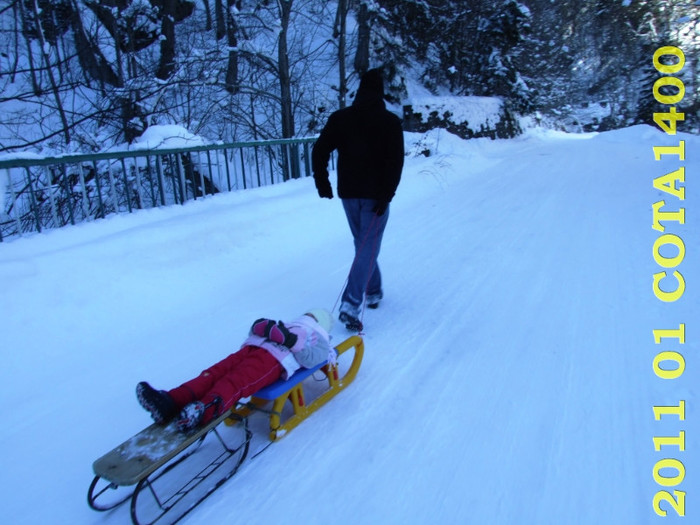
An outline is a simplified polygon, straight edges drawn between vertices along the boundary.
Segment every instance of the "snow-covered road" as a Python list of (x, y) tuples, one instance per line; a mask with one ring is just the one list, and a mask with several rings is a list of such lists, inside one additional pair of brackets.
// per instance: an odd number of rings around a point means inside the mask
[[(365, 361), (355, 382), (329, 405), (249, 464), (186, 519), (185, 523), (268, 524), (440, 523), (447, 524), (639, 524), (660, 522), (651, 504), (657, 490), (686, 491), (686, 524), (698, 520), (700, 420), (697, 404), (700, 299), (698, 163), (699, 137), (686, 135), (686, 200), (681, 204), (651, 186), (653, 179), (678, 167), (677, 159), (654, 160), (652, 146), (678, 144), (678, 139), (642, 126), (596, 135), (567, 135), (537, 130), (508, 141), (462, 141), (442, 131), (406, 136), (408, 151), (419, 141), (433, 150), (430, 157), (409, 157), (391, 214), (380, 258), (387, 297), (378, 310), (365, 312)], [(333, 308), (350, 265), (352, 244), (339, 201), (319, 200), (309, 179), (52, 231), (0, 245), (0, 296), (1, 320), (0, 415), (1, 511), (10, 523), (116, 524), (128, 522), (128, 508), (101, 515), (89, 509), (85, 500), (93, 460), (150, 422), (132, 394), (137, 382), (144, 379), (161, 388), (175, 386), (237, 348), (251, 321), (262, 315), (285, 319), (313, 307)], [(652, 291), (652, 275), (660, 270), (651, 252), (660, 232), (652, 229), (652, 203), (666, 199), (669, 209), (686, 208), (686, 223), (665, 225), (685, 242), (686, 256), (678, 268), (688, 284), (683, 298), (673, 303), (661, 302)], [(676, 380), (662, 380), (653, 373), (652, 361), (660, 350), (678, 351), (685, 359), (685, 373)], [(661, 487), (654, 479), (654, 465), (665, 457), (681, 461), (686, 475), (677, 487)], [(655, 345), (652, 330), (678, 327), (686, 323), (686, 343)], [(685, 421), (668, 415), (656, 422), (652, 407), (675, 405), (685, 400)], [(678, 435), (685, 431), (685, 451), (666, 444), (655, 452), (653, 437)], [(335, 341), (347, 337), (343, 327), (335, 326)], [(666, 503), (669, 523), (681, 522)], [(674, 478), (674, 469), (661, 469), (662, 479)]]

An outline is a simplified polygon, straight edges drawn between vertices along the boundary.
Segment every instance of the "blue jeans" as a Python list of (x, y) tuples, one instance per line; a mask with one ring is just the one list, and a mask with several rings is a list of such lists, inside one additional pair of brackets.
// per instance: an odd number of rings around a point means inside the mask
[(383, 297), (381, 275), (377, 260), (383, 235), (389, 217), (389, 209), (381, 216), (377, 216), (372, 210), (376, 204), (375, 199), (342, 199), (344, 210), (354, 239), (355, 257), (350, 272), (347, 285), (343, 293), (340, 310), (358, 318), (363, 300), (366, 296), (370, 302), (377, 302)]

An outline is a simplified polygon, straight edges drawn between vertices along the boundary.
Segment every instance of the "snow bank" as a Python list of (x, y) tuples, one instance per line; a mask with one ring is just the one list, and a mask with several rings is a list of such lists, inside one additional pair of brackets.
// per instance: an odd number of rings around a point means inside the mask
[(25, 151), (20, 151), (18, 152), (8, 153), (0, 155), (0, 161), (26, 160), (32, 160), (43, 159), (48, 155)]
[(493, 97), (471, 97), (437, 96), (435, 97), (424, 97), (413, 99), (410, 103), (414, 114), (419, 115), (426, 121), (434, 113), (457, 124), (467, 124), (473, 129), (478, 129), (484, 127), (494, 127), (501, 119), (501, 114), (504, 102), (499, 98)]
[(208, 145), (210, 142), (200, 136), (194, 135), (185, 128), (179, 125), (154, 125), (147, 128), (143, 134), (139, 137), (129, 146), (129, 150), (163, 149), (182, 148)]
[(405, 128), (410, 131), (424, 132), (437, 127), (443, 128), (465, 139), (484, 137), (495, 138), (507, 138), (512, 137), (520, 133), (518, 125), (506, 109), (501, 98), (493, 97), (429, 96), (431, 97), (417, 97), (410, 99), (410, 103), (404, 106), (404, 116)]

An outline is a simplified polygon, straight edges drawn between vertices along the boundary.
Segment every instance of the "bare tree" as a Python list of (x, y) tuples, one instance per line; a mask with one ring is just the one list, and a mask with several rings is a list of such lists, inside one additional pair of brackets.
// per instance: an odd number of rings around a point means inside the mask
[(347, 83), (346, 64), (345, 60), (346, 54), (346, 42), (347, 38), (346, 34), (347, 28), (348, 0), (338, 0), (338, 5), (336, 15), (336, 20), (334, 26), (333, 37), (338, 39), (338, 63), (339, 75), (338, 98), (338, 105), (340, 109), (346, 107)]
[(156, 73), (156, 77), (162, 80), (166, 80), (171, 77), (175, 69), (175, 8), (176, 0), (162, 0), (161, 34), (160, 45), (160, 61), (158, 69)]
[(221, 40), (226, 34), (226, 17), (224, 7), (224, 0), (214, 0), (215, 4), (216, 35), (216, 40)]
[(359, 0), (359, 4), (356, 12), (356, 16), (358, 28), (357, 45), (354, 61), (354, 70), (360, 75), (364, 74), (369, 69), (370, 55), (371, 21), (370, 2), (373, 0)]
[(238, 27), (234, 10), (238, 11), (241, 6), (240, 0), (227, 0), (226, 27), (228, 46), (228, 57), (225, 81), (225, 90), (232, 94), (236, 94), (239, 90), (239, 63), (238, 40)]
[(284, 138), (293, 137), (295, 132), (294, 125), (294, 118), (292, 101), (291, 80), (287, 38), (293, 1), (291, 0), (278, 0), (278, 4), (280, 13), (280, 27), (278, 45), (278, 70), (280, 90), (282, 136)]
[(38, 0), (33, 0), (32, 5), (36, 35), (38, 41), (40, 45), (40, 53), (44, 64), (45, 70), (49, 80), (59, 116), (63, 127), (62, 131), (65, 139), (65, 143), (69, 144), (71, 141), (70, 129), (57, 83), (49, 54), (49, 47), (47, 44), (41, 22), (40, 11), (38, 4)]

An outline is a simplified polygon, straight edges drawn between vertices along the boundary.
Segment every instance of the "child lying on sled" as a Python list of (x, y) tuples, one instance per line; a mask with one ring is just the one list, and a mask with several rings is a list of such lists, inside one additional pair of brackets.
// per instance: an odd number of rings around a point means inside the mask
[(332, 327), (333, 319), (330, 313), (324, 310), (312, 310), (287, 324), (267, 319), (259, 319), (253, 323), (248, 337), (239, 350), (204, 371), (197, 377), (169, 391), (157, 390), (144, 381), (136, 386), (137, 400), (151, 415), (156, 423), (163, 425), (177, 417), (176, 425), (179, 430), (184, 432), (207, 423), (232, 407), (238, 400), (249, 396), (280, 378), (286, 379), (301, 367), (310, 368), (326, 360), (334, 363), (335, 351), (331, 346), (329, 333)]

